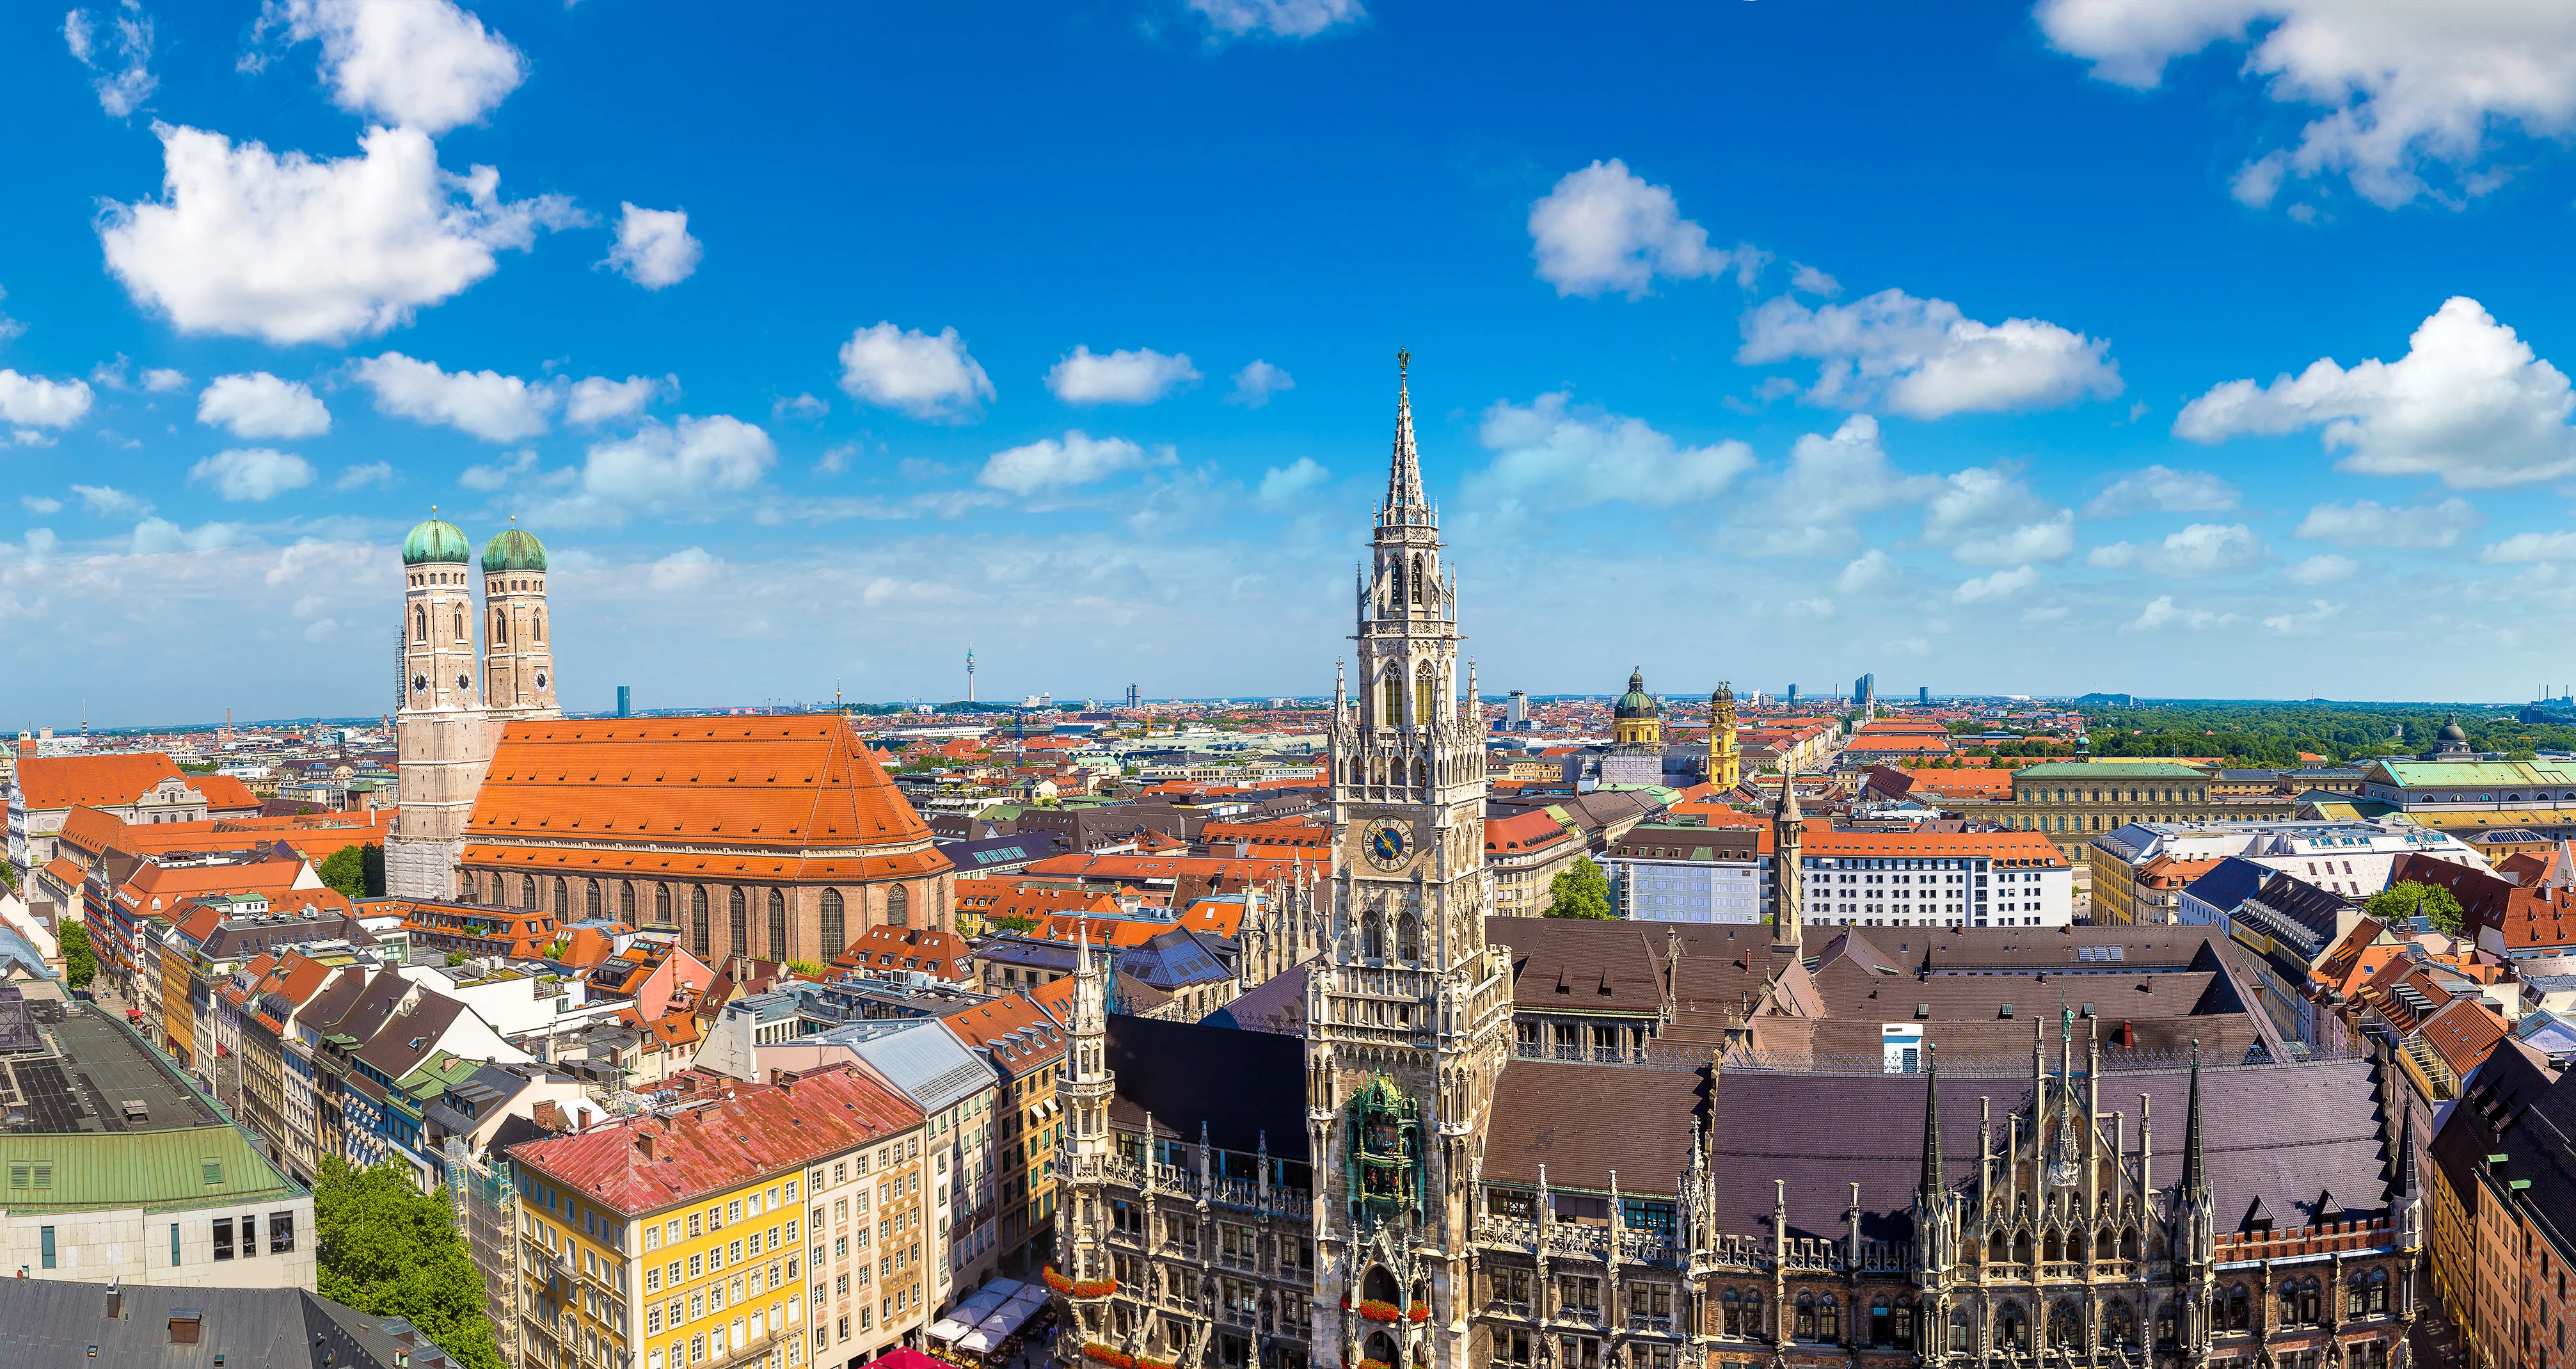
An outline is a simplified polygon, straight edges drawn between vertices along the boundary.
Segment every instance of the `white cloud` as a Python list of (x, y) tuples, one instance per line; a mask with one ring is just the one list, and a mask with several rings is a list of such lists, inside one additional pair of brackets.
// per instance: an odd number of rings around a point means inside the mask
[(2216, 474), (2194, 470), (2178, 470), (2158, 464), (2124, 474), (2089, 502), (2083, 512), (2089, 518), (2112, 518), (2150, 512), (2212, 512), (2235, 510), (2240, 491)]
[[(449, 0), (267, 0), (253, 38), (281, 30), (290, 44), (319, 39), (322, 48), (321, 74), (335, 104), (345, 110), (433, 134), (479, 119), (526, 79), (526, 62), (513, 46)], [(256, 51), (241, 64), (254, 72), (265, 63)]]
[(1150, 459), (1146, 451), (1135, 443), (1121, 438), (1092, 439), (1079, 430), (1069, 430), (1060, 441), (1052, 437), (992, 454), (977, 479), (984, 486), (1026, 496), (1045, 489), (1082, 484), (1146, 466)]
[(310, 485), (316, 476), (313, 467), (299, 456), (266, 448), (225, 450), (196, 463), (189, 474), (192, 482), (211, 482), (226, 501), (264, 501), (280, 493)]
[(2359, 574), (2362, 568), (2357, 560), (2337, 554), (2327, 553), (2310, 557), (2284, 570), (2284, 578), (2301, 585), (2322, 586), (2350, 580)]
[(683, 415), (672, 427), (650, 421), (632, 437), (592, 445), (579, 476), (579, 495), (548, 512), (569, 525), (618, 522), (632, 509), (659, 512), (694, 508), (715, 495), (741, 491), (755, 485), (776, 460), (775, 444), (760, 427), (723, 414), (701, 418)]
[(2359, 548), (2435, 549), (2449, 547), (2486, 524), (2485, 515), (2456, 495), (2437, 504), (2421, 504), (2405, 507), (2387, 506), (2368, 500), (2358, 500), (2349, 505), (2325, 504), (2314, 506), (2294, 531), (2292, 536)]
[(793, 418), (810, 422), (824, 417), (829, 411), (829, 403), (809, 393), (800, 393), (792, 397), (782, 397), (773, 401), (772, 414), (774, 420)]
[(2562, 4), (2436, 3), (2398, 0), (2041, 0), (2036, 17), (2058, 50), (2092, 61), (2095, 76), (2132, 87), (2155, 87), (2169, 62), (2217, 43), (2242, 43), (2258, 26), (2264, 30), (2240, 69), (2245, 76), (2264, 78), (2269, 99), (2326, 110), (2304, 128), (2297, 144), (2250, 160), (2237, 177), (2236, 194), (2249, 205), (2267, 204), (2287, 179), (2342, 175), (2365, 198), (2388, 208), (2428, 195), (2454, 202), (2492, 188), (2506, 178), (2490, 161), (2492, 135), (2510, 125), (2536, 137), (2563, 139), (2576, 128), (2576, 9)]
[(1259, 488), (1259, 497), (1266, 505), (1285, 506), (1297, 502), (1300, 496), (1329, 482), (1330, 472), (1310, 457), (1302, 456), (1285, 468), (1275, 467), (1267, 469)]
[(1842, 286), (1836, 278), (1814, 267), (1801, 264), (1794, 268), (1790, 283), (1791, 290), (1832, 298), (1841, 294)]
[(837, 475), (846, 471), (853, 457), (861, 454), (863, 450), (861, 444), (854, 442), (844, 442), (829, 446), (818, 460), (814, 469), (820, 474)]
[(64, 428), (80, 420), (90, 410), (94, 396), (89, 384), (77, 379), (57, 381), (40, 376), (23, 375), (12, 369), (0, 369), (0, 420), (23, 429)]
[(688, 233), (686, 211), (647, 210), (630, 203), (623, 203), (616, 241), (603, 263), (647, 289), (658, 290), (685, 280), (694, 272), (702, 256), (702, 243)]
[(49, 497), (28, 495), (20, 497), (20, 502), (27, 511), (38, 516), (46, 516), (59, 512), (64, 507), (61, 501)]
[(1836, 591), (1847, 596), (1864, 594), (1896, 583), (1899, 577), (1898, 567), (1884, 550), (1873, 547), (1845, 565), (1836, 580)]
[(1045, 384), (1060, 401), (1081, 404), (1151, 404), (1176, 389), (1201, 379), (1187, 354), (1165, 355), (1149, 349), (1121, 350), (1097, 355), (1080, 345), (1049, 371)]
[(1940, 491), (1944, 482), (1939, 477), (1910, 475), (1889, 464), (1880, 445), (1877, 421), (1864, 413), (1847, 418), (1831, 437), (1810, 433), (1798, 438), (1785, 469), (1764, 483), (1761, 495), (1744, 509), (1737, 522), (1740, 549), (1754, 554), (1837, 555), (1849, 553), (1858, 541), (1857, 520), (1865, 515), (1927, 500)]
[(1260, 35), (1295, 38), (1311, 37), (1339, 24), (1353, 22), (1366, 15), (1360, 0), (1187, 0), (1188, 8), (1203, 16), (1216, 33), (1231, 37)]
[(1967, 580), (1958, 585), (1953, 595), (1954, 601), (1962, 604), (1998, 601), (2026, 592), (2041, 584), (2041, 577), (2032, 565), (2023, 565), (2015, 569), (1997, 571), (1987, 576)]
[(94, 516), (111, 517), (148, 512), (152, 506), (148, 501), (110, 486), (74, 484), (70, 488), (83, 502)]
[(2483, 548), (2478, 560), (2491, 564), (2576, 560), (2576, 532), (2520, 532)]
[(2245, 573), (2260, 566), (2267, 551), (2260, 536), (2246, 525), (2193, 524), (2154, 543), (2119, 542), (2094, 548), (2086, 557), (2087, 564), (2100, 567), (2134, 569), (2147, 576), (2193, 578)]
[(704, 588), (722, 572), (726, 563), (698, 546), (690, 546), (657, 560), (648, 568), (647, 579), (653, 590), (666, 593), (691, 591)]
[(395, 481), (395, 471), (389, 462), (378, 461), (346, 467), (334, 481), (332, 488), (336, 491), (345, 492), (370, 487), (390, 487)]
[(1657, 275), (1678, 279), (1721, 275), (1734, 265), (1742, 272), (1757, 271), (1767, 255), (1749, 250), (1710, 249), (1705, 228), (1680, 216), (1671, 188), (1648, 183), (1615, 158), (1567, 174), (1531, 208), (1528, 220), (1538, 277), (1556, 286), (1560, 295), (1597, 296), (1612, 289), (1642, 298)]
[(170, 521), (156, 517), (147, 517), (137, 524), (132, 534), (131, 549), (134, 555), (144, 556), (216, 550), (233, 545), (241, 539), (242, 530), (240, 525), (209, 521), (194, 529), (183, 529)]
[(1588, 507), (1613, 500), (1651, 507), (1669, 507), (1709, 499), (1723, 492), (1756, 464), (1750, 447), (1734, 439), (1707, 446), (1685, 447), (1641, 420), (1589, 406), (1574, 407), (1565, 391), (1539, 395), (1526, 407), (1499, 400), (1485, 411), (1478, 431), (1481, 444), (1496, 455), (1490, 465), (1469, 478), (1470, 491), (1490, 500), (1541, 503), (1557, 508)]
[(2122, 632), (2142, 632), (2176, 628), (2195, 631), (2230, 625), (2238, 621), (2237, 615), (2202, 609), (2185, 609), (2177, 606), (2172, 596), (2166, 595), (2151, 601), (2137, 618), (2121, 628)]
[(2337, 468), (2358, 473), (2401, 476), (2436, 475), (2452, 488), (2494, 488), (2558, 478), (2576, 472), (2576, 431), (2568, 423), (2576, 402), (2569, 379), (2472, 299), (2454, 296), (2415, 330), (2407, 354), (2394, 363), (2368, 359), (2346, 370), (2329, 358), (2316, 361), (2295, 378), (2284, 374), (2265, 387), (2247, 378), (2220, 384), (2184, 407), (2173, 428), (2176, 435), (2207, 444), (2246, 434), (2280, 434), (2317, 426), (2327, 450), (2348, 450)]
[(216, 132), (159, 125), (166, 164), (162, 199), (128, 205), (110, 202), (98, 228), (109, 268), (140, 304), (159, 310), (180, 330), (260, 337), (273, 343), (337, 342), (407, 324), (419, 308), (439, 304), (495, 271), (497, 250), (531, 247), (536, 231), (580, 222), (579, 212), (559, 195), (505, 202), (498, 197), (498, 171), (483, 165), (460, 177), (441, 170), (429, 137), (415, 128), (373, 128), (357, 157), (315, 160), (298, 151), (276, 156), (258, 142), (233, 143)]
[(1263, 360), (1256, 359), (1240, 370), (1233, 377), (1234, 387), (1225, 402), (1251, 408), (1263, 408), (1273, 394), (1295, 388), (1293, 377), (1285, 370)]
[(2010, 565), (2021, 561), (2059, 561), (2074, 551), (2074, 512), (2042, 500), (2022, 482), (2011, 467), (1971, 467), (1948, 476), (1925, 508), (1924, 541), (1949, 549), (1955, 560), (1968, 565)]
[(2070, 614), (2065, 606), (2056, 604), (2034, 606), (2024, 610), (2019, 618), (2023, 624), (2036, 626), (2063, 622)]
[(417, 360), (395, 351), (356, 363), (355, 377), (373, 391), (379, 412), (452, 427), (490, 442), (510, 442), (546, 431), (558, 396), (551, 390), (491, 371), (449, 373), (430, 362)]
[(955, 327), (944, 328), (935, 336), (884, 322), (858, 330), (839, 350), (842, 389), (863, 402), (899, 410), (917, 418), (962, 418), (974, 416), (982, 402), (995, 398), (995, 390), (983, 367), (969, 354)]
[(2314, 599), (2306, 611), (2288, 612), (2262, 619), (2263, 627), (2283, 635), (2308, 635), (2320, 631), (2340, 618), (2343, 611), (2342, 606), (2322, 599)]
[(110, 15), (118, 62), (111, 66), (100, 42), (95, 20), (84, 10), (69, 11), (62, 30), (72, 56), (96, 73), (92, 83), (104, 111), (120, 120), (133, 114), (157, 89), (157, 78), (148, 70), (154, 43), (153, 19), (133, 0), (124, 0), (120, 11)]
[(1810, 402), (1860, 408), (1883, 400), (1891, 411), (1926, 420), (1963, 412), (1993, 412), (2048, 408), (2120, 394), (2124, 387), (2105, 340), (2093, 339), (2043, 320), (2011, 318), (1996, 326), (1964, 317), (1956, 304), (1887, 289), (1845, 305), (1808, 305), (1791, 295), (1777, 297), (1744, 315), (1738, 361), (1749, 366), (1806, 357), (1824, 362), (1818, 378), (1803, 396)]
[(511, 480), (536, 468), (539, 458), (534, 450), (522, 449), (507, 462), (470, 466), (460, 473), (457, 482), (469, 489), (488, 492), (506, 487)]
[(186, 390), (192, 382), (183, 371), (167, 368), (154, 368), (142, 371), (141, 380), (145, 391), (156, 393), (173, 393)]
[(589, 425), (633, 416), (649, 405), (659, 388), (657, 382), (649, 378), (632, 375), (623, 381), (612, 381), (604, 377), (593, 376), (574, 383), (570, 388), (565, 410), (566, 420), (578, 424)]
[(304, 383), (287, 381), (265, 371), (218, 377), (200, 394), (196, 420), (201, 424), (226, 426), (237, 438), (303, 438), (328, 433), (332, 420), (326, 407)]
[(1819, 620), (1832, 618), (1836, 611), (1836, 603), (1831, 599), (1818, 596), (1787, 601), (1784, 606), (1792, 616), (1812, 617)]

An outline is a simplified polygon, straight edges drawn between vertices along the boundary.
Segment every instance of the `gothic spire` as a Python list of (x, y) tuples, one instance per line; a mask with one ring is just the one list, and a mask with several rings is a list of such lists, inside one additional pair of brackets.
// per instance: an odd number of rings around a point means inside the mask
[(1795, 772), (1794, 767), (1783, 767), (1782, 794), (1775, 807), (1775, 825), (1797, 824), (1803, 821), (1803, 816), (1794, 791)]
[(2197, 1203), (2205, 1200), (2209, 1186), (2205, 1171), (2200, 1079), (2200, 1062), (2198, 1044), (2195, 1040), (2190, 1080), (2181, 1182), (2182, 1195), (2186, 1203)]
[(1409, 399), (1409, 349), (1398, 352), (1399, 370), (1399, 406), (1391, 460), (1390, 480), (1381, 523), (1416, 522), (1415, 514), (1427, 517), (1428, 510), (1423, 491)]
[(1919, 1203), (1928, 1212), (1938, 1203), (1946, 1190), (1943, 1173), (1937, 1090), (1937, 1060), (1933, 1058), (1934, 1047), (1927, 1043), (1927, 1083)]

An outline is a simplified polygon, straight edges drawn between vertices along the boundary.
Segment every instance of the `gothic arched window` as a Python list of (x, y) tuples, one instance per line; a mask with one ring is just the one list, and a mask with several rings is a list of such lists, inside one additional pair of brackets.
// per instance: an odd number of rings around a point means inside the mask
[(654, 893), (653, 917), (656, 925), (670, 926), (672, 919), (672, 901), (668, 886), (656, 885)]
[(634, 887), (631, 882), (621, 882), (619, 886), (618, 908), (620, 919), (632, 923), (636, 912), (636, 903)]
[(569, 881), (559, 878), (553, 883), (553, 911), (556, 918), (560, 921), (569, 919)]
[(2020, 1349), (2027, 1349), (2026, 1329), (2023, 1311), (2017, 1304), (2007, 1302), (1997, 1315), (1996, 1338), (1999, 1345)]
[(455, 641), (464, 642), (468, 640), (468, 635), (463, 608), (459, 607), (453, 614), (453, 628)]
[(1412, 558), (1410, 574), (1410, 597), (1417, 604), (1424, 603), (1422, 560), (1418, 554)]
[(773, 889), (769, 892), (768, 907), (768, 927), (769, 949), (772, 958), (784, 961), (787, 957), (789, 935), (787, 905), (783, 891)]
[(586, 881), (585, 896), (585, 917), (591, 919), (598, 919), (602, 912), (602, 890), (597, 880)]
[(693, 954), (702, 960), (709, 955), (709, 912), (707, 891), (702, 885), (691, 891), (692, 945)]
[(886, 904), (886, 925), (894, 927), (908, 927), (908, 911), (909, 897), (907, 889), (901, 885), (895, 885), (888, 890)]
[(426, 643), (428, 632), (426, 612), (425, 607), (415, 606), (414, 641)]
[(1820, 1299), (1817, 1311), (1817, 1338), (1827, 1342), (1839, 1341), (1841, 1336), (1838, 1300), (1835, 1295), (1827, 1294)]
[(1740, 1294), (1735, 1290), (1729, 1289), (1721, 1294), (1721, 1319), (1722, 1334), (1729, 1337), (1738, 1337), (1745, 1334)]
[(1383, 680), (1383, 705), (1380, 726), (1401, 726), (1404, 720), (1402, 716), (1402, 691), (1400, 671), (1396, 667), (1390, 666)]
[(1415, 720), (1418, 725), (1429, 726), (1437, 715), (1434, 706), (1437, 693), (1437, 675), (1432, 665), (1425, 661), (1418, 669), (1416, 675), (1416, 709)]
[(843, 896), (837, 889), (826, 889), (821, 896), (821, 957), (827, 962), (838, 957), (846, 948), (845, 907)]
[(2244, 1331), (2250, 1328), (2250, 1295), (2246, 1285), (2239, 1283), (2234, 1285), (2227, 1291), (2222, 1311), (2222, 1324), (2219, 1329), (2231, 1331)]
[(2114, 1301), (2105, 1309), (2104, 1322), (2104, 1340), (2110, 1344), (2123, 1347), (2135, 1346), (2136, 1341), (2136, 1329), (2135, 1320), (2128, 1305), (2124, 1302)]
[(1798, 1339), (1813, 1340), (1817, 1335), (1817, 1315), (1816, 1300), (1812, 1294), (1801, 1293), (1796, 1301), (1792, 1334)]
[(1420, 926), (1416, 918), (1409, 913), (1403, 916), (1399, 924), (1398, 945), (1398, 958), (1408, 961), (1419, 961), (1422, 955)]
[(539, 643), (544, 643), (545, 637), (542, 610), (537, 610), (532, 615), (532, 621), (533, 639)]
[(523, 906), (532, 912), (539, 907), (537, 885), (533, 876), (522, 876), (522, 896)]
[(742, 888), (736, 887), (729, 891), (728, 908), (728, 955), (741, 955), (746, 953), (748, 937), (748, 908), (746, 895)]
[(506, 617), (502, 610), (495, 609), (493, 613), (492, 636), (492, 644), (498, 646), (507, 642)]
[(1954, 1308), (1950, 1314), (1948, 1331), (1949, 1351), (1965, 1353), (1971, 1349), (1973, 1338), (1972, 1322), (1965, 1308)]

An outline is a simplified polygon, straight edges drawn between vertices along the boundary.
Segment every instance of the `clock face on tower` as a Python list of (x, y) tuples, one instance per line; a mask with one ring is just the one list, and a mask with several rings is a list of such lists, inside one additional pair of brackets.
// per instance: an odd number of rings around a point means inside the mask
[(1405, 827), (1395, 822), (1381, 820), (1368, 826), (1363, 833), (1363, 851), (1370, 863), (1381, 870), (1391, 871), (1402, 868), (1409, 855), (1408, 841)]

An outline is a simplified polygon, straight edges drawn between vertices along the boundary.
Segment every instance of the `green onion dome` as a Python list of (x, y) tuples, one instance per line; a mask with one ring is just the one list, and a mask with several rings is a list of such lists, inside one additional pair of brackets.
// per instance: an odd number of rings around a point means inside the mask
[(487, 574), (509, 572), (544, 572), (547, 568), (547, 557), (543, 544), (532, 534), (512, 525), (489, 540), (482, 551), (481, 568)]
[(1627, 692), (1616, 701), (1614, 717), (1620, 719), (1638, 719), (1660, 717), (1660, 708), (1655, 699), (1643, 690), (1642, 670), (1632, 671)]
[(471, 558), (471, 545), (463, 531), (449, 522), (434, 517), (419, 524), (409, 532), (402, 546), (403, 561), (408, 567), (429, 563), (465, 563)]

